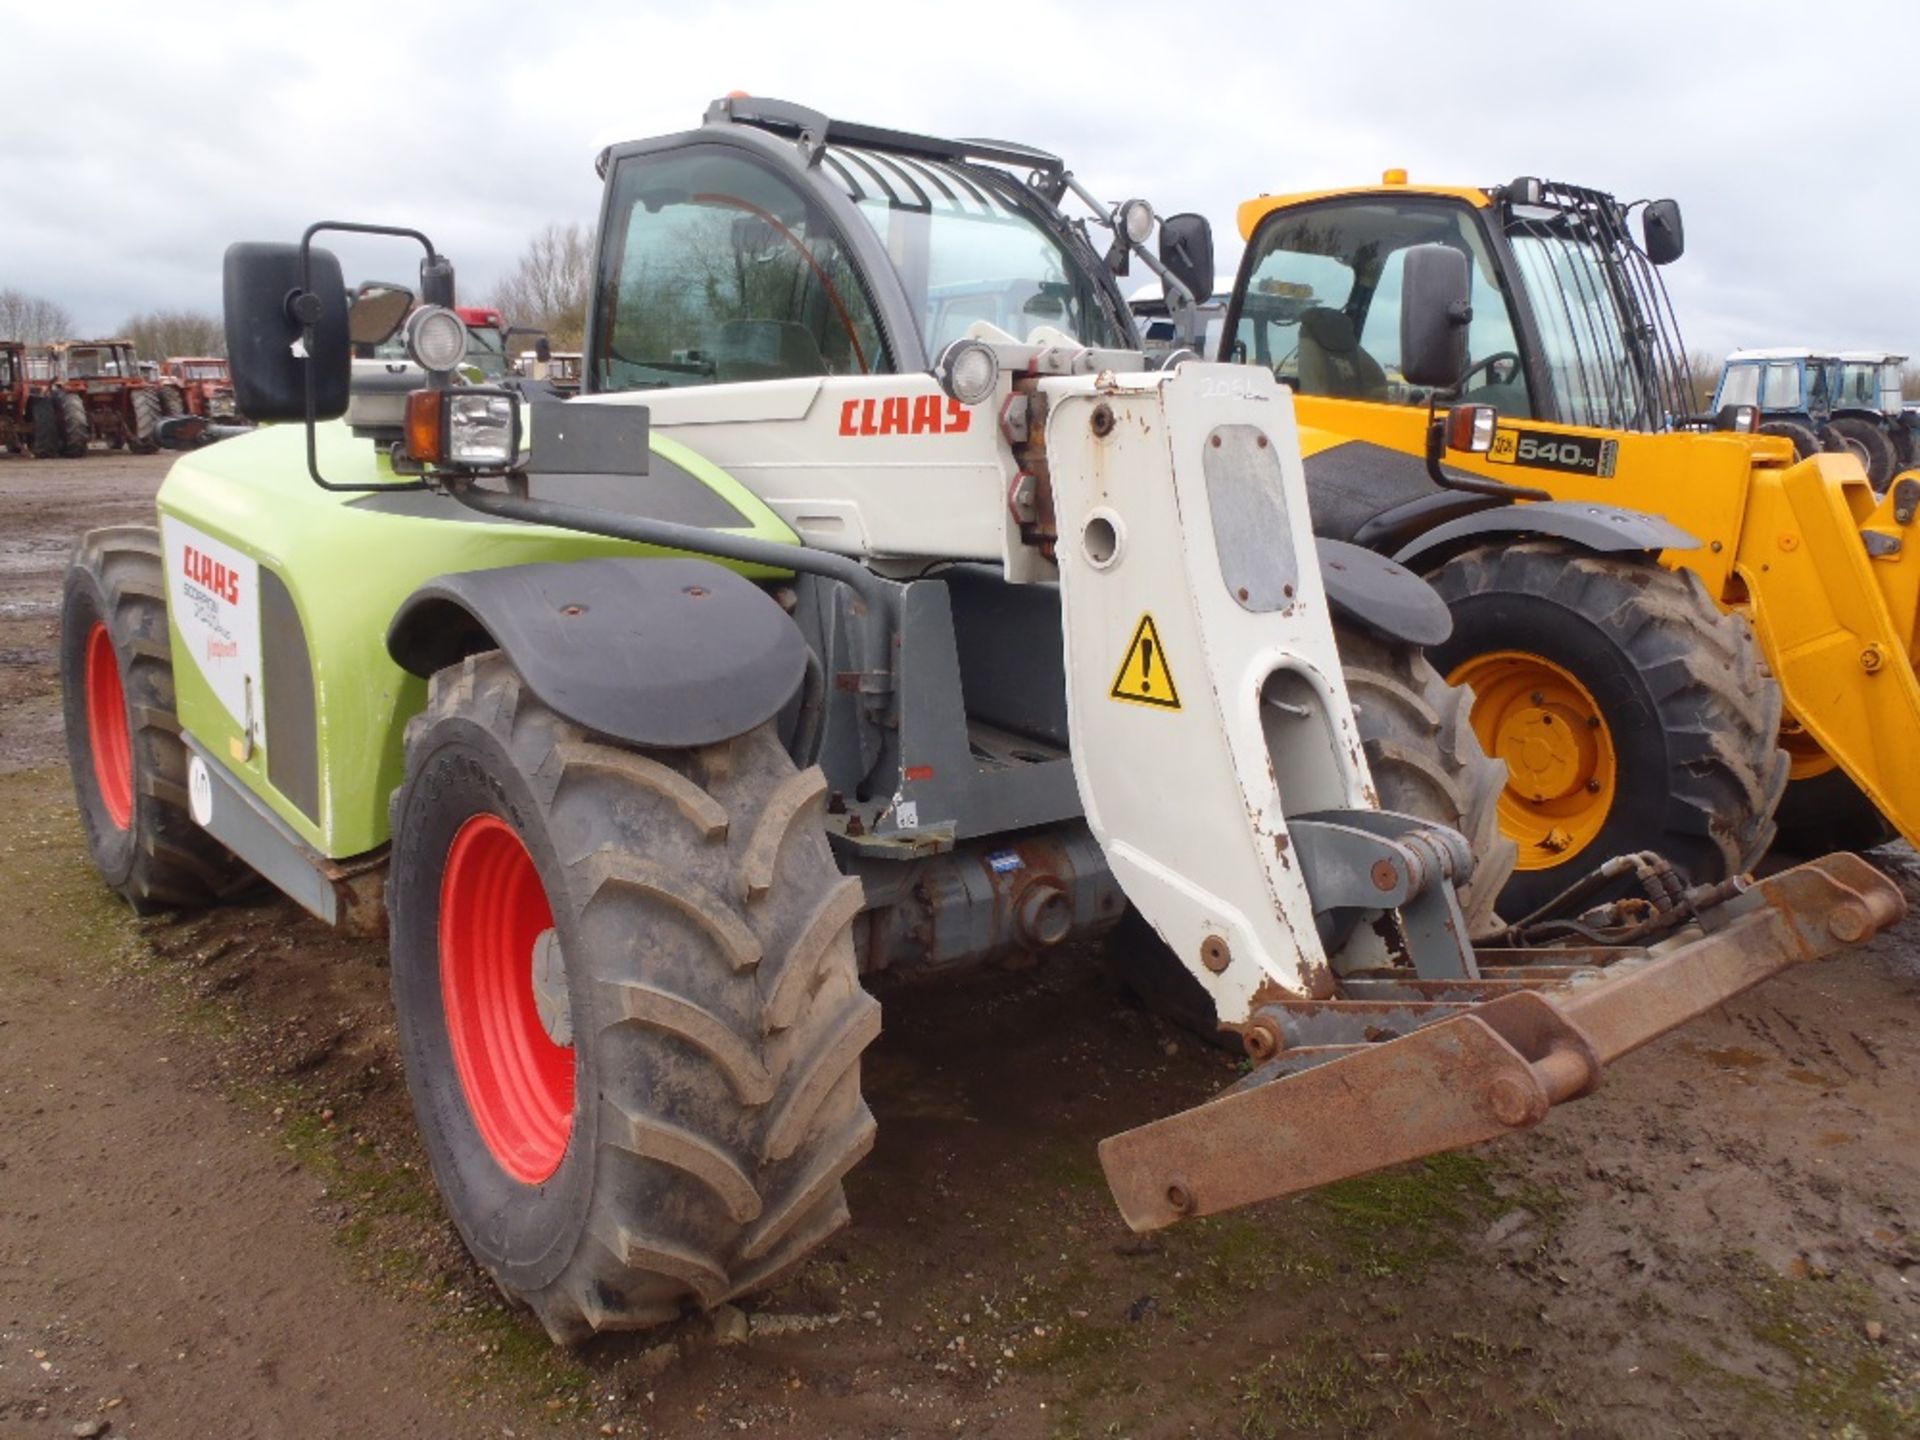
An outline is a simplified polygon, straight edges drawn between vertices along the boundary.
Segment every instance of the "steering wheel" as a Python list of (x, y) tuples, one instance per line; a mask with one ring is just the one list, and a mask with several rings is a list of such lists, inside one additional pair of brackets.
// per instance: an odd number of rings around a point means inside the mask
[[(1514, 385), (1520, 379), (1522, 364), (1521, 357), (1514, 351), (1500, 351), (1489, 355), (1471, 364), (1462, 374), (1455, 388), (1463, 392), (1467, 379), (1480, 370), (1487, 370), (1488, 384), (1503, 387)], [(1506, 366), (1504, 378), (1494, 370), (1496, 366)]]

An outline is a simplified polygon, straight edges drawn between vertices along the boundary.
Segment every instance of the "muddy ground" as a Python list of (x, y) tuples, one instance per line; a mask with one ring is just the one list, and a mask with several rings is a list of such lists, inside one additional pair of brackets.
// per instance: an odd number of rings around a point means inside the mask
[[(866, 1075), (881, 1138), (849, 1185), (856, 1223), (786, 1286), (719, 1326), (701, 1317), (561, 1355), (467, 1261), (425, 1177), (394, 1049), (381, 947), (336, 936), (271, 898), (198, 918), (137, 922), (93, 883), (73, 818), (59, 724), (55, 649), (60, 568), (84, 527), (145, 519), (166, 462), (99, 454), (75, 462), (0, 461), (0, 853), (13, 880), (0, 900), (0, 1436), (202, 1436), (1135, 1436), (1890, 1436), (1920, 1432), (1920, 921), (1767, 987), (1619, 1065), (1600, 1094), (1501, 1144), (1137, 1241), (1114, 1218), (1093, 1153), (1099, 1136), (1209, 1095), (1235, 1068), (1126, 1003), (1091, 954), (935, 991), (891, 991)], [(1904, 849), (1876, 854), (1920, 901), (1920, 866)]]

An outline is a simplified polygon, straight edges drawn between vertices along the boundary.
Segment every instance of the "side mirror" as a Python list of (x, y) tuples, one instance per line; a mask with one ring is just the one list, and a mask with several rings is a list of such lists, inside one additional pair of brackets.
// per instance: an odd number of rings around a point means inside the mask
[[(225, 330), (236, 404), (242, 413), (259, 422), (334, 419), (346, 413), (351, 372), (347, 295), (337, 256), (317, 247), (309, 249), (310, 290), (303, 281), (300, 246), (285, 243), (241, 242), (228, 247), (223, 266)], [(315, 331), (308, 354), (294, 353), (308, 315)]]
[(348, 329), (350, 342), (355, 346), (373, 346), (386, 342), (398, 331), (413, 307), (415, 299), (413, 292), (405, 287), (385, 282), (365, 282), (353, 292), (348, 303)]
[(1676, 199), (1661, 199), (1648, 202), (1642, 213), (1643, 248), (1653, 265), (1666, 265), (1679, 258), (1684, 250), (1684, 234), (1680, 208)]
[(1759, 426), (1759, 412), (1756, 406), (1748, 404), (1729, 404), (1721, 406), (1713, 418), (1714, 430), (1748, 433), (1758, 432)]
[(1458, 383), (1467, 366), (1467, 328), (1472, 318), (1469, 261), (1462, 252), (1437, 243), (1411, 247), (1405, 252), (1402, 291), (1400, 349), (1402, 374), (1409, 385), (1431, 389), (1449, 389)]
[(1203, 216), (1192, 212), (1164, 217), (1160, 224), (1159, 257), (1163, 265), (1193, 293), (1197, 304), (1203, 304), (1212, 297), (1215, 279), (1213, 240), (1210, 222)]
[(542, 335), (535, 343), (534, 350), (536, 361), (543, 364), (550, 363), (552, 356), (551, 344), (548, 336)]

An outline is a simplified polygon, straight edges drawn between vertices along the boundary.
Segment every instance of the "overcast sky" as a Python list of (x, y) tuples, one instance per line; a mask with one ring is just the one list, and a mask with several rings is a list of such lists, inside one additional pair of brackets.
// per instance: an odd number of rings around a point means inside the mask
[(608, 142), (691, 128), (713, 96), (738, 88), (893, 127), (1016, 139), (1056, 151), (1100, 195), (1146, 194), (1160, 210), (1199, 209), (1214, 220), (1223, 269), (1239, 254), (1233, 208), (1251, 194), (1375, 179), (1389, 165), (1436, 183), (1496, 183), (1526, 173), (1683, 202), (1689, 253), (1667, 273), (1689, 346), (1719, 352), (1736, 345), (1793, 344), (1920, 351), (1914, 239), (1920, 234), (1919, 3), (1779, 4), (1374, 1), (1306, 5), (1076, 0), (1072, 3), (595, 3), (180, 4), (0, 0), (7, 122), (0, 124), (0, 282), (64, 302), (82, 329), (99, 333), (152, 306), (218, 309), (220, 254), (231, 239), (293, 239), (314, 218), (350, 218), (417, 225), (458, 263), (463, 299), (480, 299), (541, 224), (595, 216), (594, 152)]

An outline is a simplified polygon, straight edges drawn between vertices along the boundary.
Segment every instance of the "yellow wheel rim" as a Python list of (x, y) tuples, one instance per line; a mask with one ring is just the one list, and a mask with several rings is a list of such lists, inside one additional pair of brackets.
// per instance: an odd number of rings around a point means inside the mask
[(1473, 687), (1472, 724), (1485, 751), (1508, 765), (1508, 781), (1498, 805), (1502, 831), (1517, 843), (1519, 870), (1544, 870), (1565, 864), (1595, 840), (1611, 814), (1617, 791), (1617, 760), (1610, 730), (1590, 692), (1569, 671), (1535, 654), (1502, 650), (1474, 657), (1455, 668), (1448, 680)]
[(1836, 762), (1807, 732), (1792, 712), (1784, 712), (1778, 741), (1789, 757), (1789, 780), (1794, 782), (1812, 779), (1837, 768)]

